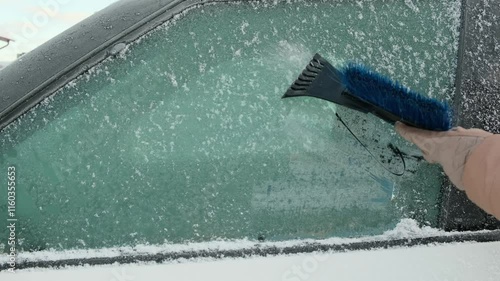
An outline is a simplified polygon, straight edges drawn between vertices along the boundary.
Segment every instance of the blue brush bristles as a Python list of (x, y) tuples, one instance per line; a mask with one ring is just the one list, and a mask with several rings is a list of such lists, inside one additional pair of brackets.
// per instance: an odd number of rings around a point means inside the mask
[(355, 63), (349, 63), (341, 70), (343, 83), (351, 94), (357, 97), (394, 114), (402, 119), (402, 121), (424, 129), (439, 131), (445, 131), (450, 129), (452, 124), (452, 113), (449, 105), (445, 102), (423, 96), (417, 92), (413, 91), (397, 82), (390, 79), (362, 65)]

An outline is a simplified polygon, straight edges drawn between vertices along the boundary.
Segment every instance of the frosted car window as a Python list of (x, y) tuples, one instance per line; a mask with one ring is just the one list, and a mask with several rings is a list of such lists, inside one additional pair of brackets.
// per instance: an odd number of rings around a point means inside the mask
[[(361, 61), (417, 90), (432, 96), (451, 99), (456, 65), (459, 0), (453, 1), (386, 1), (274, 4), (221, 4), (198, 7), (184, 14), (180, 19), (154, 31), (129, 47), (120, 57), (106, 61), (66, 87), (2, 131), (0, 167), (4, 172), (10, 164), (17, 167), (19, 241), (21, 250), (92, 248), (167, 242), (206, 241), (217, 239), (263, 238), (274, 241), (301, 238), (347, 237), (378, 234), (390, 229), (403, 218), (413, 218), (426, 225), (437, 226), (438, 200), (442, 177), (439, 168), (423, 163), (415, 149), (396, 137), (391, 126), (371, 116), (358, 114), (322, 101), (303, 98), (280, 100), (281, 96), (316, 51), (337, 65), (346, 60)], [(392, 170), (402, 169), (401, 163), (388, 146), (397, 146), (406, 154), (407, 172), (402, 178), (391, 175), (356, 142), (335, 118), (335, 112), (339, 113), (380, 160)], [(2, 192), (0, 203), (4, 211), (6, 192)], [(7, 233), (4, 219), (0, 224), (0, 233)]]

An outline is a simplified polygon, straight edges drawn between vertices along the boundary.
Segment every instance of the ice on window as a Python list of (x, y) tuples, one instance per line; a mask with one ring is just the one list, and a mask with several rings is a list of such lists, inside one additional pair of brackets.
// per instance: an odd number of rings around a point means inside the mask
[[(308, 238), (350, 237), (379, 234), (392, 228), (403, 218), (411, 218), (423, 225), (436, 226), (442, 175), (439, 168), (422, 162), (417, 150), (396, 137), (391, 126), (373, 117), (352, 112), (323, 101), (301, 98), (281, 101), (281, 96), (316, 51), (336, 65), (352, 60), (365, 63), (418, 91), (444, 99), (452, 98), (457, 53), (459, 0), (443, 1), (346, 1), (261, 4), (251, 3), (207, 5), (193, 9), (124, 49), (118, 57), (106, 61), (66, 87), (4, 130), (0, 137), (0, 170), (11, 164), (18, 166), (19, 236), (23, 252), (45, 249), (95, 248), (149, 244), (213, 241), (217, 239), (257, 239), (260, 235), (271, 241)], [(383, 168), (402, 169), (402, 163), (388, 145), (396, 146), (406, 153), (407, 173), (397, 178)], [(373, 159), (336, 119), (336, 111), (377, 157)], [(5, 221), (0, 221), (0, 237), (6, 232)], [(0, 209), (6, 207), (3, 192), (0, 196)]]

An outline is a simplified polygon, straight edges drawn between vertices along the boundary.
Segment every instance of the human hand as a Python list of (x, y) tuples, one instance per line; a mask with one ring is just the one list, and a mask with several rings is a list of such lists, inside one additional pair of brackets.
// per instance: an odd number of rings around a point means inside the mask
[(408, 126), (400, 122), (396, 122), (395, 129), (402, 137), (418, 146), (422, 150), (424, 158), (430, 163), (438, 163), (442, 165), (443, 169), (455, 186), (461, 190), (464, 190), (462, 178), (465, 164), (470, 153), (487, 137), (494, 134), (478, 129), (465, 129), (461, 127), (456, 127), (449, 131), (442, 132), (430, 131), (416, 128)]

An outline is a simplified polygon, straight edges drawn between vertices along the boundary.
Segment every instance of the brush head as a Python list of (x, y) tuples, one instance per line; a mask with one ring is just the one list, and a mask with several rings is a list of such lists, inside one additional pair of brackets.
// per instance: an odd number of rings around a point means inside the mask
[(342, 83), (351, 94), (362, 100), (391, 113), (401, 118), (401, 121), (423, 129), (439, 131), (445, 131), (450, 129), (452, 124), (452, 112), (448, 104), (435, 99), (426, 97), (400, 84), (400, 83), (369, 69), (368, 67), (354, 63), (348, 63), (341, 71)]
[(388, 122), (393, 124), (398, 120), (408, 125), (429, 130), (442, 131), (451, 129), (452, 113), (447, 103), (426, 97), (360, 64), (350, 63), (338, 70), (317, 53), (286, 92), (283, 98), (306, 96), (323, 99), (364, 113), (370, 113)]

